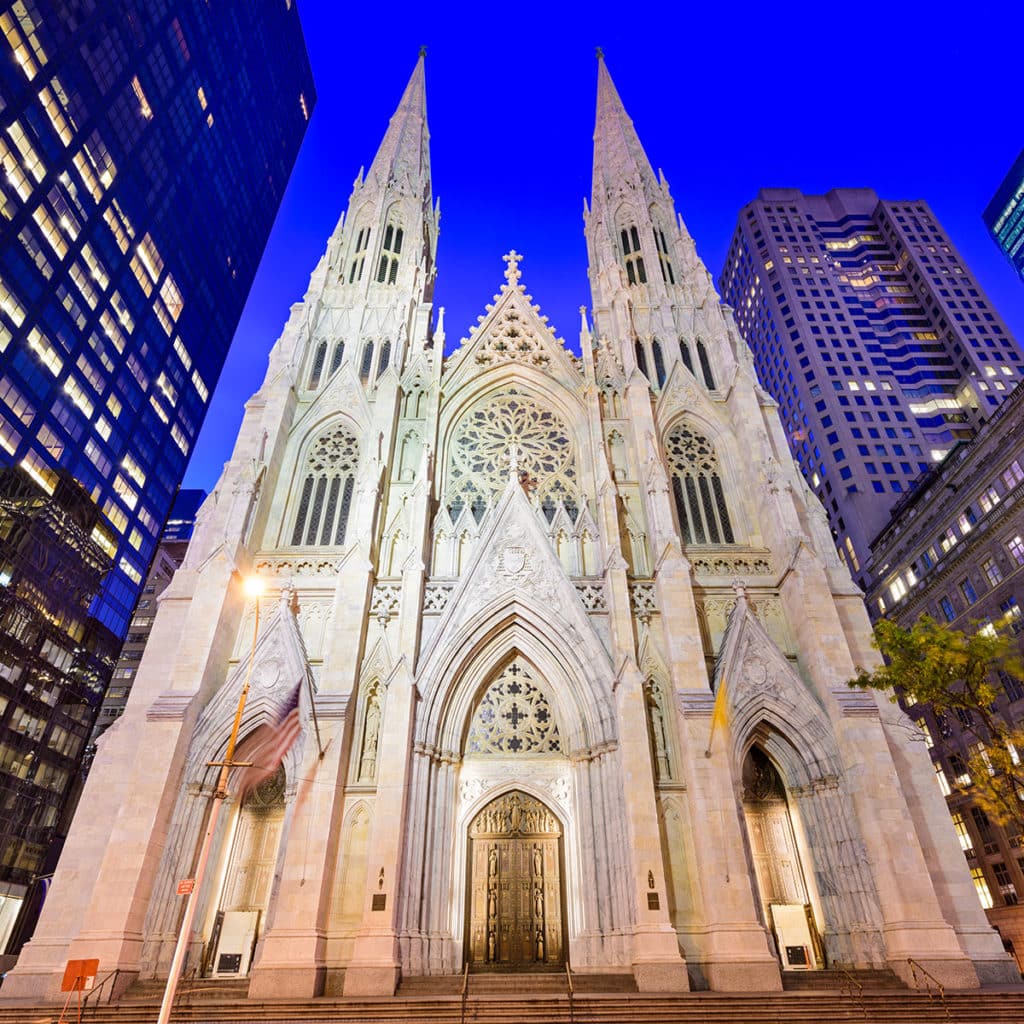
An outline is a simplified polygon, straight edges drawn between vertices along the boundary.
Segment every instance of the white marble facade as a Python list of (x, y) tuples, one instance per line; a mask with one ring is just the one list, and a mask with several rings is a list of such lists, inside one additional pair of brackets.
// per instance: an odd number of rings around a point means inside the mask
[[(304, 731), (278, 776), (255, 802), (228, 803), (197, 916), (188, 966), (210, 973), (230, 927), (256, 920), (248, 977), (251, 996), (390, 993), (402, 977), (523, 963), (634, 975), (641, 989), (778, 990), (792, 930), (805, 928), (808, 966), (905, 967), (911, 956), (951, 987), (1016, 977), (978, 903), (922, 744), (887, 701), (849, 691), (844, 682), (873, 658), (863, 600), (836, 556), (823, 511), (792, 464), (773, 400), (758, 386), (750, 355), (642, 147), (601, 60), (592, 194), (585, 217), (593, 308), (581, 311), (579, 359), (557, 337), (522, 284), (529, 262), (509, 252), (500, 289), (467, 337), (446, 359), (442, 310), (432, 310), (438, 214), (432, 201), (422, 57), (377, 154), (271, 352), (265, 382), (249, 402), (233, 456), (203, 509), (186, 561), (165, 593), (126, 713), (105, 735), (38, 930), (4, 985), (2, 997), (55, 998), (66, 959), (93, 956), (128, 980), (166, 975), (183, 906), (174, 883), (192, 872), (212, 780), (205, 763), (221, 757), (252, 643), (254, 608), (239, 580), (254, 571), (267, 580), (243, 735), (272, 718), (300, 678), (314, 692), (322, 755), (303, 701)], [(523, 887), (514, 903), (504, 878)]]

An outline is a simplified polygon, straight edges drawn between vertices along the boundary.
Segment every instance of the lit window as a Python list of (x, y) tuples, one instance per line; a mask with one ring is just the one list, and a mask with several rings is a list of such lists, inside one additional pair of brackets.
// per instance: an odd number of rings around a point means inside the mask
[(983, 870), (979, 867), (971, 868), (971, 875), (981, 906), (985, 909), (990, 909), (994, 905), (992, 896), (987, 883), (985, 879)]
[(1014, 460), (1006, 470), (1002, 474), (1003, 479), (1008, 489), (1011, 489), (1024, 480), (1024, 472), (1018, 460)]
[(945, 772), (941, 763), (936, 763), (934, 767), (936, 780), (943, 795), (947, 796), (951, 795), (951, 787)]
[(988, 513), (994, 507), (998, 504), (1000, 499), (998, 493), (994, 487), (989, 487), (979, 498), (979, 503), (984, 513)]
[(1002, 573), (999, 567), (992, 558), (986, 558), (981, 562), (981, 567), (990, 585), (995, 587), (1002, 579)]
[(967, 856), (973, 856), (973, 842), (971, 838), (962, 814), (957, 812), (952, 815), (955, 831), (962, 849)]
[(138, 77), (134, 76), (131, 83), (134, 92), (139, 103), (139, 112), (146, 120), (150, 120), (154, 117), (152, 108), (144, 91)]
[(1018, 566), (1024, 565), (1024, 538), (1019, 534), (1011, 538), (1007, 543), (1007, 547), (1010, 554)]

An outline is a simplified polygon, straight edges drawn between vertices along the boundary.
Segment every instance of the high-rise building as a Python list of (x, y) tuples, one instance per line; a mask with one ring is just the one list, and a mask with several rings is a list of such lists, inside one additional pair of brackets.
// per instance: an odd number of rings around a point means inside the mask
[[(783, 973), (832, 966), (894, 970), (913, 985), (908, 956), (948, 986), (1017, 977), (977, 900), (922, 744), (913, 742), (885, 698), (849, 689), (845, 681), (872, 658), (865, 605), (835, 551), (823, 514), (790, 458), (774, 402), (759, 388), (751, 355), (676, 212), (666, 181), (656, 177), (602, 60), (599, 69), (592, 198), (585, 217), (594, 328), (583, 310), (579, 358), (561, 341), (527, 291), (519, 253), (506, 254), (504, 280), (474, 327), (448, 358), (432, 305), (437, 241), (421, 58), (377, 153), (284, 328), (216, 490), (202, 507), (185, 561), (163, 594), (125, 712), (104, 735), (36, 934), (5, 981), (0, 998), (56, 999), (66, 962), (90, 949), (121, 986), (167, 976), (184, 907), (174, 882), (190, 877), (210, 818), (210, 762), (220, 761), (244, 691), (237, 756), (272, 773), (219, 812), (205, 878), (193, 888), (188, 968), (213, 980), (246, 978), (249, 997), (392, 994), (400, 977), (559, 968), (632, 976), (640, 990), (687, 990), (691, 976), (716, 990), (780, 990)], [(259, 736), (297, 702), (300, 731), (277, 770), (263, 762)], [(243, 586), (247, 573), (264, 581), (262, 599)]]
[(1024, 280), (1024, 150), (1022, 150), (983, 213), (983, 220), (997, 244), (1012, 264), (1020, 277)]
[(806, 196), (794, 189), (764, 190), (741, 211), (720, 281), (720, 289), (753, 353), (760, 381), (778, 403), (791, 448), (804, 477), (824, 505), (839, 551), (861, 586), (866, 586), (870, 542), (886, 523), (892, 505), (959, 440), (970, 436), (1022, 378), (1022, 351), (924, 201), (881, 201), (871, 189), (835, 190), (821, 196)]
[[(91, 604), (92, 632), (122, 638), (206, 410), (304, 133), (315, 96), (297, 11), (279, 0), (227, 6), (194, 0), (103, 0), (86, 4), (62, 0), (18, 0), (0, 12), (0, 366), (0, 458), (54, 498), (66, 474), (77, 480), (100, 513), (90, 522), (91, 540), (111, 563)], [(51, 728), (87, 734), (116, 659), (116, 646), (101, 656), (95, 673), (77, 681), (76, 698), (86, 700), (84, 721), (66, 721), (14, 687), (6, 696), (25, 713), (53, 720), (37, 738), (42, 752)], [(4, 837), (7, 814), (0, 811), (0, 884), (13, 896), (26, 877), (46, 871), (43, 835), (33, 833), (31, 848)], [(73, 658), (76, 639), (71, 633), (50, 658)], [(59, 693), (51, 709), (66, 705)]]
[[(1024, 386), (1020, 384), (970, 441), (960, 444), (894, 507), (892, 520), (872, 543), (874, 584), (867, 597), (870, 611), (909, 628), (924, 613), (961, 631), (998, 631), (1017, 640), (1024, 656)], [(989, 738), (980, 714), (937, 714), (932, 707), (920, 705), (906, 709), (920, 725), (933, 761), (937, 782), (944, 793), (974, 882), (989, 918), (1024, 967), (1024, 833), (1019, 824), (1003, 828), (990, 819), (972, 796), (971, 759), (984, 751)], [(991, 678), (997, 694), (993, 710), (1010, 726), (1024, 725), (1024, 685), (1005, 672)]]
[(184, 489), (179, 491), (172, 507), (131, 621), (93, 730), (93, 741), (105, 731), (124, 711), (155, 617), (158, 599), (183, 561), (194, 527), (199, 508), (206, 495), (206, 491), (195, 489)]

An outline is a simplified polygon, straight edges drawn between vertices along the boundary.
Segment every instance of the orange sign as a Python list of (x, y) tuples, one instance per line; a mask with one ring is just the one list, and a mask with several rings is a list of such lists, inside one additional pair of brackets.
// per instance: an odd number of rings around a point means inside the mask
[(69, 960), (66, 965), (61, 987), (62, 992), (84, 991), (92, 988), (93, 983), (98, 972), (99, 958), (85, 959)]
[(178, 895), (190, 895), (194, 889), (195, 880), (190, 878), (178, 881), (177, 892)]

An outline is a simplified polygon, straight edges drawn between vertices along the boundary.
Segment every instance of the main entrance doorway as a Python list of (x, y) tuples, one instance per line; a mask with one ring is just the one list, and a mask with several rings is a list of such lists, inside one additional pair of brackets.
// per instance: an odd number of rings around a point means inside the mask
[(531, 969), (558, 967), (564, 963), (564, 944), (561, 879), (561, 825), (553, 813), (541, 802), (520, 791), (512, 791), (492, 801), (474, 817), (469, 830), (469, 920), (468, 963), (475, 968)]

